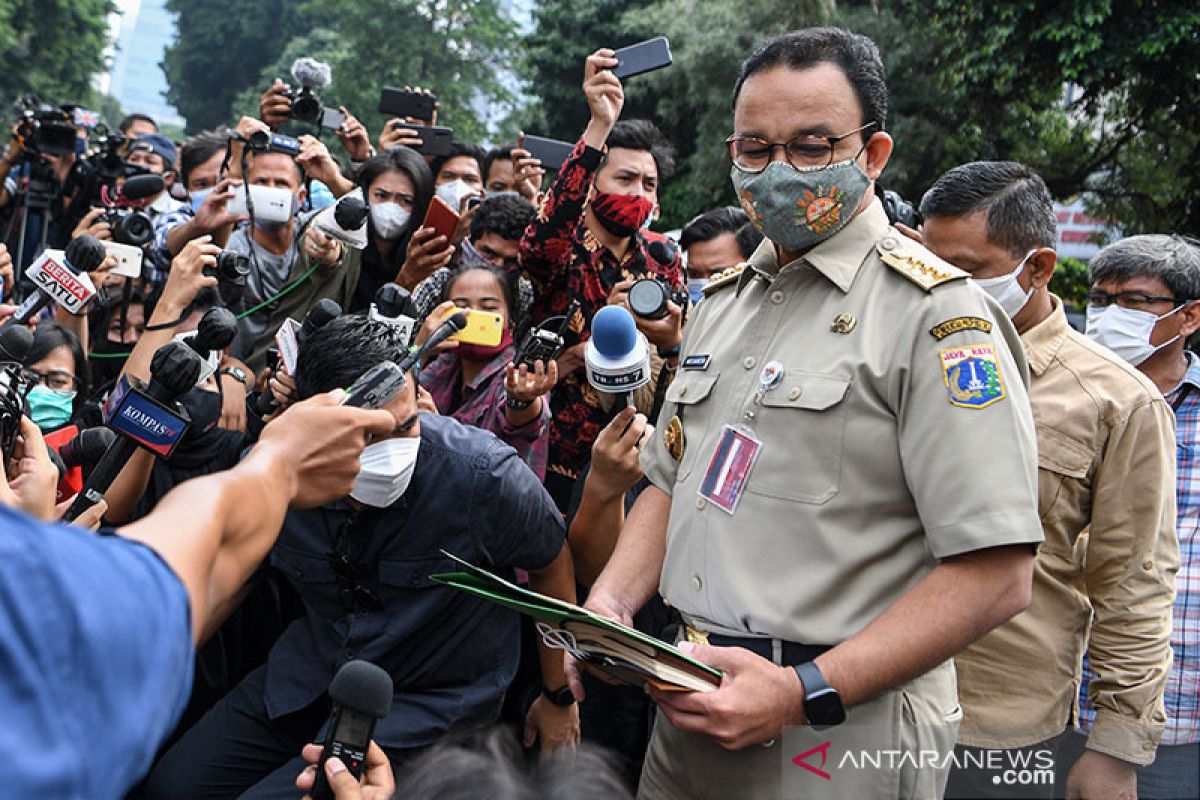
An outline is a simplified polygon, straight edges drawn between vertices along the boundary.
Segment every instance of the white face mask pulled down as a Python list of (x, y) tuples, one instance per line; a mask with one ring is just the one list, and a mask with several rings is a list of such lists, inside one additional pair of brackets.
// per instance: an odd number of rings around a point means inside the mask
[(1133, 366), (1141, 364), (1159, 350), (1171, 344), (1180, 338), (1179, 334), (1158, 345), (1152, 345), (1150, 338), (1157, 322), (1170, 316), (1182, 309), (1182, 305), (1160, 316), (1144, 311), (1123, 308), (1114, 303), (1106, 307), (1087, 306), (1085, 336), (1111, 350)]
[(414, 469), (420, 445), (420, 437), (388, 439), (368, 445), (360, 456), (360, 469), (350, 494), (352, 498), (365, 505), (378, 508), (385, 508), (396, 502), (408, 488)]
[(1022, 272), (1030, 256), (1036, 251), (1031, 249), (1013, 271), (1000, 277), (983, 279), (974, 279), (976, 284), (996, 300), (1010, 319), (1014, 317), (1025, 307), (1034, 292), (1032, 287), (1028, 290), (1022, 289), (1017, 279), (1018, 275)]

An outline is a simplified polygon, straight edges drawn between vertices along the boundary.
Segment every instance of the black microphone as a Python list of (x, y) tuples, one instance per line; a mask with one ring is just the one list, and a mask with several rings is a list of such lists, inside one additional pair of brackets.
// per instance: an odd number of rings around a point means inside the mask
[(467, 315), (462, 312), (456, 312), (442, 323), (419, 348), (412, 350), (397, 363), (403, 374), (407, 374), (412, 367), (444, 340), (464, 329), (467, 323)]
[(33, 346), (33, 334), (27, 327), (18, 325), (0, 328), (0, 363), (9, 362), (22, 364)]
[[(331, 298), (325, 298), (316, 303), (308, 312), (296, 336), (297, 343), (302, 343), (314, 332), (342, 314), (342, 310), (339, 304)], [(274, 411), (278, 404), (268, 387), (261, 392), (250, 408), (257, 410), (259, 416), (267, 415)], [(251, 402), (251, 398), (247, 398), (247, 403)]]
[(380, 317), (394, 319), (400, 316), (408, 316), (414, 318), (418, 317), (418, 310), (409, 292), (395, 283), (385, 283), (377, 291), (373, 299), (373, 311)]
[(194, 334), (183, 339), (201, 358), (207, 358), (211, 352), (223, 350), (231, 344), (237, 332), (236, 316), (228, 309), (218, 306), (209, 310), (201, 319)]
[(309, 311), (305, 318), (297, 335), (298, 342), (302, 342), (315, 331), (342, 314), (342, 310), (339, 304), (331, 298), (325, 298), (316, 303)]
[[(145, 390), (147, 396), (171, 408), (180, 397), (196, 384), (202, 366), (200, 357), (189, 346), (177, 341), (172, 341), (165, 344), (155, 352), (151, 365), (151, 379)], [(64, 517), (64, 521), (72, 521), (89, 508), (98, 503), (134, 453), (138, 445), (130, 439), (120, 436), (107, 449)]]
[(58, 481), (62, 481), (66, 475), (68, 468), (60, 454), (52, 447), (46, 447), (49, 459), (58, 471)]
[(82, 430), (59, 448), (58, 453), (67, 469), (78, 467), (83, 469), (85, 481), (107, 450), (114, 442), (117, 436), (111, 429), (102, 426)]
[(664, 265), (671, 265), (675, 260), (678, 252), (678, 248), (674, 241), (670, 239), (663, 240), (655, 239), (649, 243), (647, 250), (648, 254), (656, 261)]
[(117, 194), (116, 203), (122, 205), (158, 196), (166, 188), (163, 178), (156, 174), (144, 174), (127, 178), (121, 186)]
[(328, 692), (333, 704), (328, 733), (318, 764), (311, 794), (313, 800), (333, 800), (334, 796), (325, 774), (325, 762), (332, 757), (340, 758), (355, 779), (360, 778), (365, 770), (366, 756), (377, 720), (385, 718), (391, 710), (394, 692), (394, 683), (388, 672), (373, 664), (359, 659), (347, 663), (339, 669), (330, 685)]
[[(93, 271), (102, 264), (106, 256), (106, 252), (101, 242), (90, 235), (82, 235), (72, 240), (66, 247), (62, 266), (69, 272), (75, 275)], [(20, 305), (15, 313), (4, 323), (4, 327), (20, 324), (26, 324), (52, 302), (58, 302), (52, 295), (39, 288)]]

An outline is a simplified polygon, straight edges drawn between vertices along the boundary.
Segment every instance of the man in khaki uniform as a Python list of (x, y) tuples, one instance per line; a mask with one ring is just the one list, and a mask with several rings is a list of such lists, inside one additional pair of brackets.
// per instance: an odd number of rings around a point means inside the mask
[(679, 371), (642, 462), (651, 485), (636, 502), (608, 566), (593, 587), (587, 606), (625, 623), (656, 589), (683, 614), (694, 643), (681, 646), (726, 673), (720, 689), (705, 693), (651, 693), (661, 709), (640, 784), (643, 797), (778, 797), (883, 798), (940, 796), (960, 719), (951, 656), (1028, 603), (1035, 546), (1042, 538), (1036, 512), (1035, 441), (1019, 344), (1009, 319), (964, 274), (891, 228), (871, 188), (890, 156), (882, 65), (872, 41), (844, 30), (805, 29), (772, 40), (745, 62), (735, 93), (734, 182), (744, 208), (768, 238), (743, 270), (714, 280), (685, 332)]
[(1092, 662), (1099, 680), (1090, 688), (1100, 715), (1085, 752), (1067, 777), (1066, 797), (1136, 796), (1136, 766), (1151, 763), (1164, 726), (1163, 695), (1170, 664), (1171, 603), (1179, 553), (1175, 530), (1175, 455), (1173, 414), (1155, 384), (1114, 353), (1070, 329), (1060, 300), (1047, 290), (1055, 265), (1056, 221), (1049, 192), (1037, 173), (1015, 162), (976, 162), (956, 167), (938, 179), (922, 200), (924, 243), (937, 254), (965, 270), (1002, 305), (1019, 332), (1032, 375), (1030, 397), (1037, 426), (1039, 505), (1045, 540), (1037, 553), (1031, 607), (960, 652), (955, 661), (964, 716), (959, 736), (960, 747), (947, 792), (949, 798), (1054, 797), (1053, 780), (1010, 785), (1001, 770), (986, 767), (988, 750), (1009, 749), (998, 762), (1006, 770), (1025, 762), (1053, 777), (1061, 733), (1076, 721), (1080, 664), (1090, 633)]

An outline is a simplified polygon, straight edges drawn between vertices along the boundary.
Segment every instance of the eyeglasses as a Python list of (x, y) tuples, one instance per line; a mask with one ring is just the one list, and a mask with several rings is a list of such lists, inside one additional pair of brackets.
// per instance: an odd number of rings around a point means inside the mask
[[(827, 166), (833, 163), (836, 145), (842, 140), (869, 129), (878, 123), (872, 121), (842, 135), (826, 136), (808, 134), (795, 137), (785, 143), (769, 142), (757, 137), (735, 134), (726, 140), (731, 160), (739, 169), (754, 174), (763, 171), (773, 159), (776, 149), (783, 149), (788, 163), (796, 169), (804, 169)], [(854, 158), (862, 153), (866, 146), (865, 142)]]
[(1155, 296), (1135, 291), (1125, 291), (1112, 294), (1097, 290), (1092, 290), (1085, 295), (1088, 306), (1100, 308), (1107, 307), (1115, 302), (1120, 307), (1131, 310), (1142, 310), (1151, 305), (1158, 303), (1171, 303), (1178, 306), (1189, 301), (1185, 298), (1179, 298), (1167, 296)]
[(21, 373), (23, 379), (32, 387), (44, 383), (50, 390), (65, 392), (77, 391), (80, 384), (79, 378), (68, 372), (60, 370), (51, 370), (44, 373), (26, 367)]

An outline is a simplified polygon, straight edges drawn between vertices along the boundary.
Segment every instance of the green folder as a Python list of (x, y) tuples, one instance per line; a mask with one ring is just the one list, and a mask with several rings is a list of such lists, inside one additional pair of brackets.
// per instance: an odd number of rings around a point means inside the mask
[(665, 690), (688, 691), (709, 691), (719, 687), (722, 673), (654, 637), (596, 614), (577, 605), (522, 588), (443, 550), (443, 554), (462, 565), (463, 571), (430, 575), (432, 580), (515, 610), (555, 629), (561, 637), (564, 632), (574, 641), (573, 651), (589, 663), (623, 682), (637, 685), (646, 682)]

